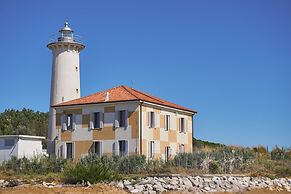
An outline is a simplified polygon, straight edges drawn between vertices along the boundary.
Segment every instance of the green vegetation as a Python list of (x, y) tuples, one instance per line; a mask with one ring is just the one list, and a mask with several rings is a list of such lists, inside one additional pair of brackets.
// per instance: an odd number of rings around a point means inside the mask
[[(49, 115), (50, 114), (37, 111), (36, 112), (32, 110), (23, 108), (22, 110), (8, 109), (7, 108), (4, 112), (0, 113), (0, 135), (29, 135), (42, 136), (46, 137), (47, 136), (48, 124), (48, 119)], [(46, 141), (44, 141), (43, 144), (46, 149)]]
[[(193, 153), (183, 153), (178, 155), (166, 162), (159, 160), (146, 160), (146, 156), (136, 156), (120, 157), (116, 156), (110, 157), (105, 155), (100, 158), (95, 155), (89, 155), (76, 162), (70, 160), (60, 159), (53, 157), (40, 156), (29, 160), (25, 158), (20, 159), (14, 158), (1, 164), (0, 167), (0, 179), (7, 178), (37, 179), (40, 181), (45, 180), (50, 181), (54, 180), (69, 183), (79, 183), (86, 181), (93, 183), (104, 181), (118, 180), (124, 176), (142, 176), (150, 174), (163, 173), (202, 174), (208, 173), (212, 174), (223, 173), (249, 174), (254, 176), (285, 177), (291, 176), (291, 149), (275, 147), (270, 153), (264, 146), (259, 146), (251, 148), (247, 148), (236, 146), (231, 146), (194, 139), (193, 140)], [(19, 134), (46, 136), (48, 119), (48, 113), (35, 112), (28, 109), (17, 110), (9, 109), (0, 114), (0, 135)]]

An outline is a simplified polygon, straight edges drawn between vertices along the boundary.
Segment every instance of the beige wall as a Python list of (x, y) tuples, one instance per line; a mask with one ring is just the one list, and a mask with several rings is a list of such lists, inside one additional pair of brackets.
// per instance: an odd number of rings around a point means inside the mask
[[(172, 157), (179, 153), (179, 145), (184, 144), (185, 152), (192, 152), (192, 113), (186, 113), (182, 111), (175, 111), (162, 107), (151, 105), (143, 105), (142, 110), (142, 120), (146, 121), (142, 123), (143, 133), (142, 132), (143, 152), (148, 158), (149, 152), (149, 141), (155, 141), (154, 158), (157, 159), (165, 159), (165, 147), (170, 145), (171, 149)], [(157, 113), (157, 125), (154, 129), (149, 127), (149, 122), (148, 113), (153, 112)], [(179, 118), (186, 118), (186, 133), (179, 132)], [(170, 114), (170, 129), (165, 131), (165, 116)]]
[[(136, 154), (140, 153), (148, 157), (149, 145), (149, 141), (155, 141), (155, 159), (165, 159), (165, 147), (170, 145), (172, 152), (172, 157), (179, 152), (179, 145), (184, 144), (185, 148), (185, 152), (192, 152), (192, 115), (184, 112), (175, 112), (168, 109), (146, 105), (141, 106), (142, 114), (141, 112), (142, 118), (140, 118), (139, 106), (137, 102), (127, 103), (118, 104), (118, 103), (108, 105), (104, 104), (96, 105), (90, 105), (79, 108), (74, 108), (58, 109), (57, 116), (56, 115), (57, 125), (56, 127), (59, 131), (60, 140), (58, 144), (58, 148), (67, 142), (74, 142), (75, 158), (78, 159), (87, 154), (94, 141), (98, 141), (102, 142), (103, 148), (103, 154), (112, 155), (114, 146), (120, 140), (128, 140), (128, 154)], [(76, 115), (76, 130), (61, 131), (61, 118), (62, 112)], [(125, 128), (114, 128), (115, 111), (119, 111), (120, 110), (128, 110), (128, 126)], [(103, 116), (104, 127), (100, 129), (89, 129), (90, 113), (97, 111), (101, 112)], [(154, 128), (149, 128), (148, 121), (149, 123), (148, 114), (149, 111), (154, 111), (157, 115), (157, 126)], [(179, 132), (179, 124), (178, 120), (182, 117), (186, 119), (186, 132), (184, 133)], [(165, 115), (170, 115), (170, 130), (165, 130)], [(140, 132), (140, 119), (142, 120), (142, 132)]]

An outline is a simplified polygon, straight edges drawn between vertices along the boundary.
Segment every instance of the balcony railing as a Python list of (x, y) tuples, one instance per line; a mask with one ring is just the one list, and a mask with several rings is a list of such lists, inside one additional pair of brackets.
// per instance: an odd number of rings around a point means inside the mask
[(81, 43), (82, 45), (82, 40), (81, 42), (82, 37), (78, 35), (71, 35), (73, 36), (64, 35), (60, 34), (62, 35), (52, 35), (49, 39), (49, 45), (50, 43), (59, 42), (70, 42)]

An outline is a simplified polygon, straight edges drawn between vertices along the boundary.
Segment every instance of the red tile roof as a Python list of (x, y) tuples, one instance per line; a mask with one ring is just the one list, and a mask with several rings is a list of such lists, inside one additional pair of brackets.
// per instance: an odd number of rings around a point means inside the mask
[[(135, 101), (139, 100), (157, 104), (174, 108), (189, 111), (195, 113), (197, 112), (195, 111), (176, 104), (167, 101), (153, 96), (129, 87), (127, 86), (119, 86), (107, 90), (95, 93), (94, 94), (83, 97), (69, 101), (58, 104), (53, 106), (54, 107), (66, 106), (77, 105), (92, 104), (113, 102), (130, 101)], [(109, 99), (105, 102), (107, 91), (109, 94)]]

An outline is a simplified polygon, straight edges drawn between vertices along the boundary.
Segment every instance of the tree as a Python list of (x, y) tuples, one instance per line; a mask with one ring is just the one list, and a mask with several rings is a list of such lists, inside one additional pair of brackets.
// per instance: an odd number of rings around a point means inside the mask
[[(8, 109), (7, 108), (4, 112), (0, 113), (0, 135), (29, 135), (42, 136), (46, 137), (47, 136), (48, 124), (48, 119), (49, 115), (47, 111), (47, 113), (36, 111), (36, 112), (30, 109), (23, 108), (22, 110)], [(44, 147), (46, 147), (46, 141), (44, 141)]]

